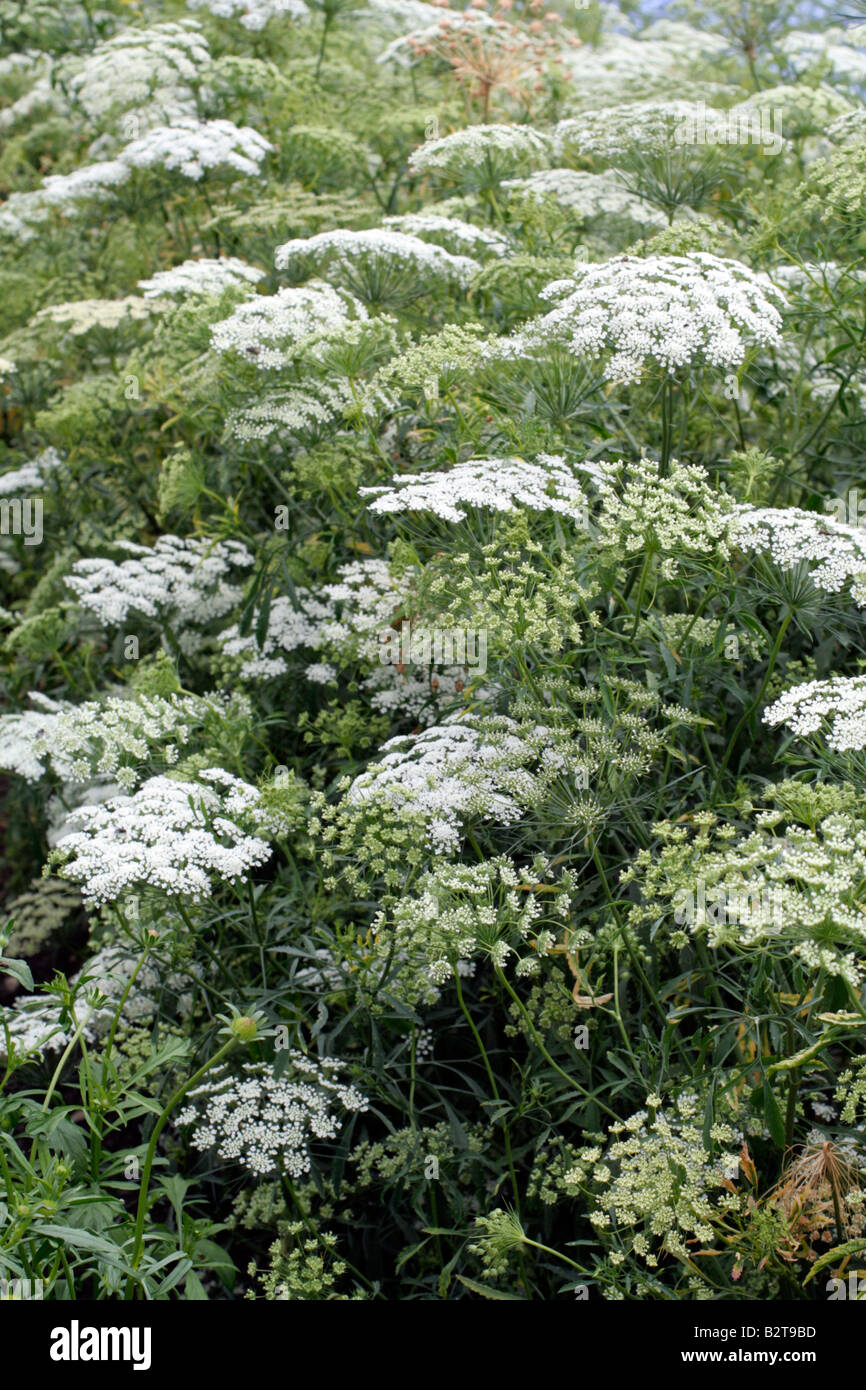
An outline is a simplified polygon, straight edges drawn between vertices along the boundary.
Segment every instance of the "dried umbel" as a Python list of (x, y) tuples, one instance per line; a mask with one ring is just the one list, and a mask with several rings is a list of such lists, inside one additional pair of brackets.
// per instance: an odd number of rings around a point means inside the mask
[(845, 1147), (816, 1131), (803, 1147), (789, 1156), (781, 1179), (764, 1201), (783, 1215), (786, 1227), (786, 1237), (779, 1250), (784, 1259), (814, 1261), (820, 1252), (815, 1246), (839, 1244), (861, 1233), (866, 1225), (863, 1208), (866, 1197), (861, 1189), (863, 1155), (849, 1145)]
[(489, 119), (494, 100), (501, 103), (506, 97), (513, 105), (530, 106), (534, 92), (543, 91), (545, 69), (564, 66), (567, 49), (580, 43), (572, 33), (562, 30), (560, 16), (555, 10), (544, 11), (541, 6), (527, 27), (515, 25), (504, 18), (508, 7), (499, 2), (494, 10), (487, 0), (473, 0), (471, 7), (462, 12), (443, 9), (435, 22), (393, 43), (381, 56), (380, 61), (418, 61), (431, 58), (447, 65), (469, 102), (476, 105), (484, 122)]

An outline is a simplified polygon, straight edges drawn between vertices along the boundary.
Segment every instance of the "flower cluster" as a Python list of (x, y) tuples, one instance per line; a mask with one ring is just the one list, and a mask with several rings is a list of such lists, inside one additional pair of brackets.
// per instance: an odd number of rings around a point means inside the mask
[(194, 1125), (190, 1141), (199, 1150), (215, 1148), (218, 1157), (240, 1163), (257, 1177), (281, 1172), (291, 1179), (301, 1177), (310, 1171), (315, 1141), (335, 1139), (343, 1123), (336, 1112), (361, 1113), (370, 1104), (358, 1089), (339, 1080), (345, 1064), (329, 1058), (315, 1059), (293, 1050), (280, 1074), (268, 1063), (245, 1063), (237, 1074), (224, 1065), (186, 1095), (187, 1103), (175, 1119), (179, 1126)]
[(629, 192), (615, 171), (590, 172), (565, 168), (554, 168), (536, 171), (522, 178), (505, 180), (504, 188), (538, 199), (550, 198), (582, 219), (591, 220), (604, 218), (617, 219), (644, 228), (659, 228), (667, 225), (667, 219), (663, 213), (645, 200)]
[(742, 365), (749, 342), (768, 347), (780, 342), (782, 294), (766, 275), (752, 271), (740, 262), (701, 251), (684, 256), (616, 257), (599, 265), (577, 265), (572, 278), (546, 287), (545, 297), (556, 301), (555, 307), (523, 328), (500, 351), (515, 356), (549, 348), (551, 343), (561, 343), (578, 356), (605, 357), (604, 375), (611, 381), (637, 381), (650, 365), (670, 374), (695, 364), (730, 370)]
[(687, 827), (665, 824), (656, 828), (663, 844), (659, 854), (641, 850), (623, 880), (639, 882), (643, 901), (630, 909), (633, 922), (668, 920), (666, 933), (674, 944), (683, 946), (691, 935), (705, 935), (711, 948), (765, 952), (777, 948), (813, 973), (823, 971), (858, 986), (866, 963), (866, 912), (859, 900), (862, 858), (866, 844), (866, 823), (847, 810), (817, 808), (814, 824), (801, 824), (781, 807), (754, 813), (754, 829), (741, 835), (733, 823), (718, 824), (712, 812), (698, 812), (692, 818), (699, 828), (691, 837)]
[(219, 542), (163, 535), (152, 548), (128, 542), (118, 543), (117, 548), (131, 557), (118, 562), (105, 558), (91, 558), (77, 561), (64, 581), (82, 608), (94, 614), (106, 626), (121, 626), (131, 613), (182, 624), (181, 640), (194, 646), (199, 639), (194, 629), (228, 613), (239, 601), (242, 590), (227, 577), (237, 568), (248, 568), (254, 561), (244, 546), (234, 541)]
[(737, 1151), (744, 1136), (725, 1121), (712, 1124), (708, 1144), (704, 1127), (705, 1105), (696, 1093), (684, 1092), (666, 1106), (658, 1097), (648, 1096), (646, 1108), (611, 1126), (606, 1141), (580, 1149), (578, 1162), (565, 1176), (565, 1189), (577, 1192), (589, 1187), (596, 1205), (589, 1217), (601, 1237), (613, 1236), (617, 1247), (609, 1257), (615, 1264), (623, 1262), (622, 1242), (652, 1268), (656, 1268), (664, 1254), (685, 1260), (689, 1258), (691, 1242), (711, 1242), (724, 1213), (738, 1209), (741, 1198), (732, 1188), (727, 1172), (736, 1172)]
[(327, 269), (330, 274), (343, 278), (350, 289), (354, 289), (365, 274), (374, 274), (377, 270), (408, 275), (424, 283), (451, 283), (464, 286), (478, 269), (478, 262), (469, 256), (453, 254), (435, 243), (407, 233), (385, 228), (357, 231), (342, 229), (320, 233), (310, 238), (295, 238), (278, 247), (275, 256), (276, 268), (293, 272), (321, 273)]
[(351, 312), (357, 318), (366, 318), (365, 308), (350, 297), (323, 282), (312, 282), (300, 287), (285, 287), (272, 296), (258, 296), (239, 305), (229, 317), (214, 325), (211, 341), (213, 348), (222, 353), (235, 353), (253, 362), (262, 369), (282, 366), (317, 338), (339, 333), (349, 321)]
[(541, 455), (534, 464), (520, 459), (470, 459), (458, 464), (446, 472), (395, 475), (389, 485), (361, 488), (361, 494), (375, 497), (368, 507), (375, 513), (426, 512), (448, 521), (458, 522), (467, 516), (466, 507), (487, 508), (505, 512), (519, 506), (538, 511), (553, 511), (582, 523), (587, 519), (587, 497), (562, 456)]
[(459, 182), (486, 177), (500, 180), (508, 174), (518, 174), (533, 166), (547, 163), (550, 145), (549, 136), (529, 126), (493, 124), (472, 126), (438, 138), (431, 139), (414, 151), (410, 159), (410, 170), (417, 175), (431, 174), (447, 176)]
[(145, 299), (172, 298), (190, 295), (220, 295), (227, 289), (255, 283), (264, 278), (264, 271), (236, 257), (223, 257), (218, 259), (208, 258), (191, 259), (139, 281), (138, 286), (144, 293)]
[(309, 18), (310, 10), (303, 0), (186, 0), (187, 7), (194, 10), (206, 9), (217, 18), (236, 19), (246, 29), (254, 33), (262, 31), (272, 18), (287, 18), (293, 20), (304, 20)]
[(797, 685), (786, 691), (764, 711), (764, 720), (771, 726), (785, 725), (797, 737), (804, 738), (819, 732), (825, 735), (828, 746), (839, 753), (866, 750), (866, 676), (836, 677), (822, 681), (812, 681)]
[(251, 869), (267, 861), (271, 854), (270, 844), (249, 830), (265, 825), (273, 833), (280, 825), (264, 811), (257, 789), (218, 768), (203, 769), (196, 783), (159, 776), (147, 779), (134, 795), (114, 797), (100, 805), (83, 807), (75, 815), (80, 828), (60, 838), (56, 853), (63, 866), (63, 875), (80, 884), (85, 902), (98, 904), (116, 900), (132, 888), (147, 886), (197, 901), (211, 895), (216, 881), (232, 882), (246, 877)]
[(830, 517), (794, 508), (752, 508), (743, 506), (733, 536), (736, 546), (747, 554), (766, 556), (775, 566), (787, 570), (803, 567), (816, 587), (832, 594), (848, 589), (853, 600), (860, 607), (866, 605), (866, 532)]
[[(139, 961), (126, 947), (108, 946), (94, 954), (80, 971), (70, 977), (68, 986), (74, 997), (69, 1008), (57, 994), (33, 995), (16, 1000), (7, 1013), (6, 1023), (12, 1050), (32, 1061), (60, 1051), (68, 1045), (77, 1029), (88, 1045), (93, 1045), (110, 1030), (121, 1006), (121, 1019), (128, 1025), (149, 1021), (165, 1006), (167, 986), (183, 999), (189, 983), (189, 975), (178, 971), (164, 970), (150, 962), (138, 970), (130, 993), (125, 993)], [(7, 1045), (4, 1030), (0, 1027), (0, 1057), (7, 1058)]]

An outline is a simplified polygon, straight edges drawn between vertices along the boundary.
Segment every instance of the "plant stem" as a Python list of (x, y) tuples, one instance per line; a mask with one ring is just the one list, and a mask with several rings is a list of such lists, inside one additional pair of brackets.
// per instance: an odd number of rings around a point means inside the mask
[[(213, 1067), (223, 1060), (238, 1044), (238, 1039), (232, 1037), (189, 1078), (180, 1085), (170, 1098), (155, 1125), (146, 1152), (140, 1187), (136, 1218), (132, 1259), (133, 1269), (139, 1265), (143, 1251), (144, 1239), (144, 1228), (150, 1179), (158, 1139), (171, 1114), (190, 1088), (195, 1084)], [(131, 1297), (131, 1278), (127, 1283), (126, 1298)]]

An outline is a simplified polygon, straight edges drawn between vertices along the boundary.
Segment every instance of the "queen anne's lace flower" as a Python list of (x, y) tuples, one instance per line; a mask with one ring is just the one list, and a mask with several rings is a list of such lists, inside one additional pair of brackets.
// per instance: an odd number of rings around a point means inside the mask
[[(692, 839), (687, 826), (665, 823), (656, 828), (663, 842), (660, 852), (639, 851), (633, 867), (624, 872), (623, 881), (637, 881), (642, 899), (629, 910), (633, 923), (652, 922), (657, 931), (662, 923), (679, 947), (691, 936), (705, 936), (711, 948), (764, 952), (775, 948), (813, 972), (839, 977), (859, 990), (866, 961), (866, 912), (861, 901), (862, 868), (866, 844), (866, 823), (845, 809), (829, 811), (819, 806), (809, 812), (815, 826), (802, 824), (782, 809), (754, 811), (754, 830), (738, 834), (734, 825), (716, 826), (711, 813), (691, 818), (703, 823)], [(768, 795), (784, 806), (785, 786), (768, 789)], [(798, 784), (787, 784), (796, 795)]]
[(328, 382), (321, 381), (311, 388), (298, 387), (270, 392), (249, 404), (231, 411), (227, 418), (228, 428), (235, 437), (243, 441), (266, 440), (275, 434), (291, 438), (297, 434), (312, 433), (340, 416), (354, 399), (349, 381), (332, 380)]
[(194, 91), (203, 69), (210, 63), (210, 53), (207, 41), (196, 22), (189, 21), (164, 22), (145, 29), (125, 28), (102, 43), (82, 59), (75, 56), (65, 58), (58, 66), (55, 82), (71, 103), (80, 106), (91, 120), (116, 110), (139, 109), (143, 117), (151, 110), (163, 118), (194, 114)]
[[(4, 1013), (12, 1044), (19, 1055), (29, 1054), (32, 1059), (61, 1051), (70, 1041), (76, 1026), (82, 1024), (81, 1035), (89, 1046), (106, 1034), (114, 1023), (120, 1002), (140, 958), (125, 947), (110, 946), (98, 951), (68, 983), (75, 988), (74, 1023), (69, 1020), (56, 996), (33, 995), (20, 997)], [(126, 1023), (139, 1023), (167, 1010), (166, 988), (178, 994), (180, 1013), (191, 976), (176, 971), (164, 971), (151, 960), (138, 969), (134, 983), (123, 1004), (121, 1018)], [(6, 1057), (5, 1031), (0, 1027), (0, 1057)]]
[(118, 328), (121, 324), (149, 319), (155, 308), (140, 296), (127, 296), (119, 299), (91, 299), (50, 305), (40, 310), (32, 322), (48, 321), (64, 326), (71, 335), (79, 336), (96, 328), (109, 331)]
[(830, 517), (794, 508), (754, 508), (742, 506), (734, 534), (736, 545), (746, 553), (766, 555), (776, 566), (788, 570), (804, 565), (816, 587), (830, 593), (838, 593), (847, 588), (858, 607), (866, 606), (866, 531)]
[(503, 187), (535, 198), (551, 197), (583, 219), (613, 218), (650, 228), (667, 226), (667, 219), (663, 212), (628, 191), (614, 171), (589, 172), (563, 168), (539, 170), (525, 177), (505, 181)]
[(625, 103), (617, 106), (601, 106), (561, 120), (555, 129), (553, 143), (555, 157), (568, 153), (583, 157), (589, 156), (614, 161), (625, 152), (638, 149), (644, 154), (661, 152), (691, 143), (689, 133), (702, 131), (706, 140), (712, 143), (724, 143), (726, 113), (709, 108), (704, 103), (678, 100), (661, 102), (649, 100)]
[(310, 10), (303, 0), (186, 0), (187, 7), (194, 10), (206, 9), (217, 18), (237, 19), (242, 26), (252, 32), (261, 32), (271, 18), (286, 18), (294, 20), (303, 20), (309, 18)]
[(376, 657), (376, 635), (390, 624), (404, 597), (404, 590), (392, 580), (387, 563), (377, 559), (348, 562), (340, 567), (338, 582), (323, 585), (316, 593), (304, 588), (295, 589), (294, 601), (286, 596), (278, 596), (271, 604), (266, 632), (260, 645), (254, 633), (241, 634), (236, 624), (220, 634), (220, 641), (226, 654), (244, 657), (240, 675), (245, 679), (272, 678), (286, 673), (290, 669), (284, 656), (303, 647), (317, 651), (327, 647), (342, 647), (347, 655)]
[(443, 173), (461, 181), (483, 172), (494, 172), (502, 179), (507, 173), (516, 174), (531, 167), (546, 164), (550, 147), (549, 136), (531, 126), (494, 124), (472, 126), (426, 142), (410, 155), (409, 167), (412, 174)]
[[(42, 733), (34, 737), (34, 755), (50, 764), (55, 774), (72, 782), (110, 777), (128, 791), (142, 779), (142, 766), (156, 758), (166, 765), (174, 765), (194, 732), (209, 721), (218, 722), (226, 717), (229, 702), (223, 698), (174, 694), (168, 697), (141, 695), (134, 698), (115, 697), (60, 707), (47, 719)], [(248, 702), (242, 697), (236, 712), (250, 716)]]
[(277, 269), (311, 268), (319, 272), (329, 271), (331, 275), (346, 272), (350, 285), (354, 282), (353, 272), (358, 268), (374, 268), (380, 263), (392, 270), (402, 271), (424, 281), (442, 281), (465, 285), (480, 267), (478, 262), (467, 256), (452, 254), (439, 245), (386, 227), (366, 230), (339, 229), (323, 232), (308, 238), (294, 238), (277, 248), (275, 259)]
[(590, 1188), (597, 1206), (589, 1218), (601, 1232), (614, 1226), (618, 1245), (624, 1241), (651, 1267), (658, 1266), (658, 1249), (685, 1259), (694, 1240), (707, 1244), (715, 1238), (715, 1220), (740, 1203), (726, 1178), (744, 1136), (724, 1122), (711, 1127), (709, 1147), (705, 1131), (705, 1106), (695, 1093), (682, 1093), (672, 1104), (662, 1107), (658, 1097), (647, 1097), (647, 1108), (612, 1126), (604, 1151), (589, 1146), (578, 1153), (578, 1164), (565, 1175), (566, 1190), (576, 1194)]
[(240, 304), (228, 318), (216, 324), (212, 331), (211, 344), (217, 351), (238, 353), (263, 369), (281, 366), (317, 338), (337, 334), (352, 319), (367, 319), (367, 311), (354, 298), (321, 281), (314, 281), (299, 287), (282, 288), (274, 296), (259, 296)]
[(197, 627), (229, 612), (241, 598), (241, 589), (227, 579), (234, 567), (248, 568), (254, 561), (244, 546), (235, 540), (218, 542), (167, 535), (159, 538), (152, 549), (129, 542), (118, 542), (116, 547), (132, 557), (121, 562), (95, 557), (76, 562), (64, 581), (82, 608), (95, 614), (106, 626), (121, 626), (131, 613)]
[(68, 215), (79, 201), (102, 198), (128, 181), (135, 170), (164, 170), (197, 182), (207, 174), (216, 172), (258, 176), (262, 162), (272, 147), (266, 139), (250, 127), (239, 127), (227, 120), (201, 121), (192, 116), (179, 116), (169, 125), (156, 126), (124, 147), (115, 158), (83, 166), (69, 173), (47, 176), (41, 187), (30, 192), (14, 193), (3, 206), (0, 218), (0, 233), (26, 240), (35, 234), (34, 226), (47, 218), (54, 207)]
[(864, 26), (858, 25), (847, 30), (837, 27), (829, 27), (816, 32), (801, 30), (791, 30), (781, 38), (779, 46), (792, 70), (798, 76), (812, 69), (829, 69), (827, 80), (856, 86), (866, 82), (866, 50), (863, 43)]
[[(52, 732), (59, 715), (67, 706), (35, 692), (29, 697), (37, 709), (0, 715), (0, 768), (15, 773), (30, 782), (37, 782), (47, 774), (49, 762), (45, 745), (50, 744)], [(55, 765), (55, 769), (62, 767), (61, 775), (70, 773), (71, 768), (60, 760)]]
[(138, 282), (138, 288), (144, 292), (145, 299), (191, 295), (220, 295), (224, 290), (249, 283), (254, 284), (263, 278), (266, 272), (236, 257), (189, 259), (169, 269), (157, 272), (149, 278)]
[(361, 495), (374, 497), (368, 508), (376, 513), (429, 512), (445, 520), (457, 522), (467, 517), (466, 506), (506, 511), (522, 506), (536, 511), (553, 511), (583, 523), (587, 515), (587, 498), (562, 456), (540, 455), (534, 464), (518, 458), (465, 460), (446, 471), (396, 475), (390, 484), (360, 488)]
[(520, 821), (526, 808), (540, 797), (545, 773), (583, 770), (583, 762), (577, 749), (572, 759), (552, 747), (547, 731), (539, 726), (531, 732), (506, 716), (459, 714), (415, 734), (393, 738), (383, 745), (376, 760), (352, 782), (348, 792), (348, 802), (360, 805), (369, 799), (380, 800), (399, 812), (403, 810), (426, 821), (428, 839), (436, 855), (450, 855), (460, 848), (462, 823), (470, 816), (504, 826)]
[(80, 884), (84, 901), (95, 904), (116, 900), (133, 887), (149, 886), (198, 901), (212, 894), (214, 879), (231, 882), (242, 879), (271, 856), (269, 843), (249, 831), (265, 824), (271, 832), (280, 829), (272, 814), (264, 812), (257, 789), (217, 767), (200, 772), (198, 782), (181, 781), (162, 776), (148, 779), (134, 795), (113, 798), (100, 805), (82, 807), (75, 815), (81, 828), (61, 838), (56, 853), (63, 859), (63, 875)]
[(53, 473), (62, 466), (62, 461), (55, 448), (49, 448), (19, 467), (0, 474), (0, 495), (5, 496), (39, 493)]
[(221, 169), (249, 176), (259, 176), (261, 164), (273, 146), (251, 127), (239, 127), (229, 120), (220, 119), (201, 121), (194, 118), (181, 118), (168, 125), (155, 128), (127, 146), (118, 157), (128, 169), (147, 169), (158, 168), (177, 172), (194, 181), (200, 180), (205, 174)]
[(819, 733), (825, 736), (828, 746), (838, 752), (863, 751), (866, 747), (866, 675), (852, 677), (833, 677), (827, 680), (816, 680), (797, 685), (786, 691), (765, 710), (764, 721), (773, 727), (783, 724), (800, 738)]
[(490, 228), (481, 227), (457, 218), (429, 212), (419, 212), (385, 218), (383, 225), (440, 245), (453, 252), (465, 252), (476, 255), (490, 254), (499, 257), (506, 255), (509, 249), (508, 237)]
[(530, 322), (510, 340), (500, 340), (494, 351), (506, 356), (521, 356), (559, 342), (580, 356), (607, 357), (604, 373), (608, 380), (637, 381), (650, 363), (668, 373), (698, 363), (724, 369), (737, 368), (743, 361), (748, 342), (771, 346), (780, 341), (782, 292), (765, 275), (754, 272), (740, 262), (697, 251), (686, 256), (616, 257), (599, 265), (578, 264), (571, 279), (549, 285), (542, 295), (557, 302), (555, 308)]
[(225, 1066), (214, 1070), (200, 1086), (190, 1091), (176, 1121), (179, 1126), (195, 1125), (190, 1141), (198, 1150), (216, 1149), (218, 1157), (238, 1162), (258, 1176), (281, 1172), (294, 1179), (310, 1171), (312, 1159), (311, 1148), (318, 1140), (335, 1140), (343, 1123), (333, 1111), (337, 1108), (350, 1112), (364, 1112), (370, 1104), (358, 1089), (339, 1080), (345, 1064), (333, 1059), (317, 1059), (292, 1050), (288, 1068), (277, 1077), (268, 1063), (246, 1063), (237, 1074)]

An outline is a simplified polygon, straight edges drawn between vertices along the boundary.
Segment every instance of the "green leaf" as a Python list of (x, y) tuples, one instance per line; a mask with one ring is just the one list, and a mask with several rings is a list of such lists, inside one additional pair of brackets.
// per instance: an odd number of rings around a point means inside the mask
[(780, 1148), (784, 1148), (786, 1139), (784, 1121), (769, 1082), (765, 1081), (763, 1088), (763, 1112), (765, 1121), (775, 1144)]
[(480, 1284), (462, 1275), (458, 1275), (457, 1279), (473, 1292), (478, 1294), (487, 1299), (499, 1301), (526, 1301), (518, 1295)]
[(813, 1265), (803, 1281), (804, 1286), (822, 1270), (827, 1267), (850, 1255), (866, 1250), (866, 1239), (861, 1238), (850, 1241), (834, 1248), (819, 1258)]
[(25, 959), (10, 959), (0, 956), (0, 972), (10, 975), (29, 991), (33, 991), (35, 987), (33, 977), (29, 966)]
[(184, 1288), (185, 1299), (192, 1301), (207, 1301), (207, 1294), (201, 1281), (195, 1271), (192, 1270), (187, 1273)]

